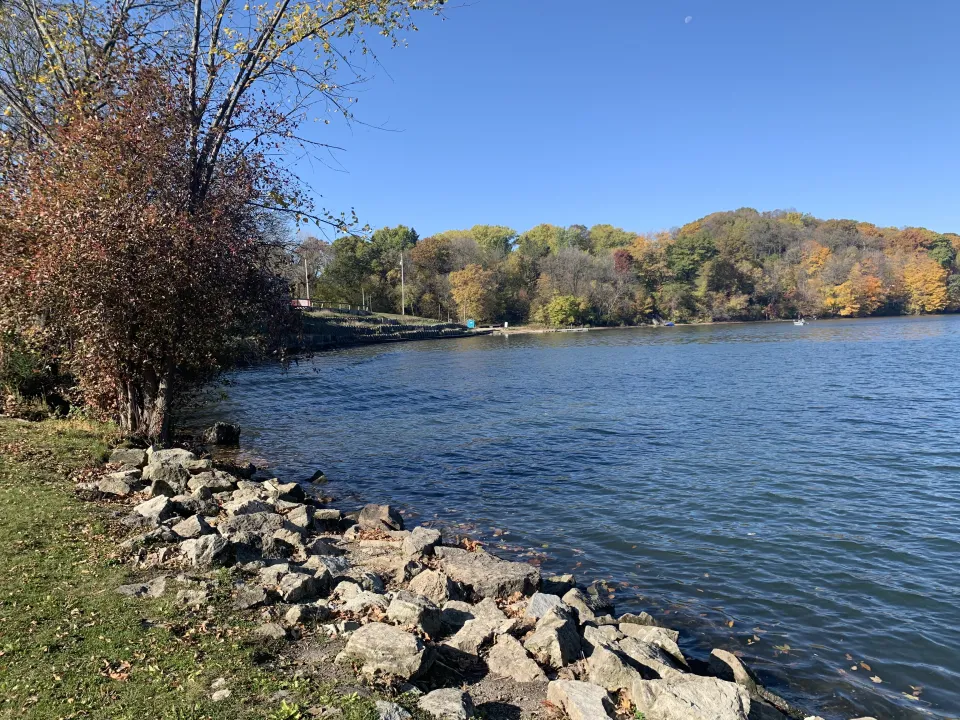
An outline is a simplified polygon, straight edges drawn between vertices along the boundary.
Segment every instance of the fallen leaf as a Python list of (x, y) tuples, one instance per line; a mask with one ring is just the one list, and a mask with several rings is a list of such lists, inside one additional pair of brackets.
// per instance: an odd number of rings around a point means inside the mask
[(851, 661), (855, 660), (854, 659), (853, 656), (848, 653), (845, 655), (846, 660)]
[(870, 665), (863, 661), (860, 662), (860, 667), (868, 671), (872, 671), (872, 669)]
[(727, 624), (728, 627), (734, 627), (734, 623), (735, 624), (733, 620), (730, 620)]
[(882, 679), (878, 676), (875, 675), (870, 677), (871, 681), (877, 684), (878, 684), (882, 683)]

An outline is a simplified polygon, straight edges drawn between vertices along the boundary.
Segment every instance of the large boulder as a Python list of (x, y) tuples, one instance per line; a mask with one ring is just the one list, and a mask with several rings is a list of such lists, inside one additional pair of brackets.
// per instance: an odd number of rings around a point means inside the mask
[(525, 615), (538, 620), (550, 609), (556, 607), (562, 607), (564, 604), (559, 596), (537, 592), (533, 594), (530, 598), (525, 611)]
[(233, 561), (233, 548), (230, 542), (218, 535), (205, 535), (197, 538), (185, 540), (180, 546), (181, 551), (194, 567), (203, 567), (227, 565)]
[(117, 464), (137, 468), (143, 468), (147, 463), (146, 451), (142, 449), (122, 448), (117, 448), (112, 451), (109, 461), (112, 464)]
[(666, 652), (683, 667), (687, 668), (687, 662), (676, 641), (679, 635), (677, 631), (657, 626), (649, 626), (627, 623), (621, 623), (619, 628), (623, 635), (634, 638), (639, 641), (655, 645)]
[(223, 492), (232, 490), (235, 486), (236, 482), (235, 478), (227, 473), (220, 470), (211, 470), (211, 471), (199, 473), (190, 477), (187, 483), (187, 487), (192, 491), (196, 491), (202, 488), (207, 488), (212, 492)]
[(441, 613), (439, 608), (431, 601), (425, 597), (417, 595), (408, 591), (400, 590), (394, 594), (387, 611), (387, 616), (391, 623), (404, 627), (413, 627), (418, 628), (432, 638), (438, 637), (442, 632)]
[(402, 544), (402, 552), (405, 557), (412, 558), (417, 558), (427, 555), (432, 555), (435, 547), (441, 543), (441, 534), (438, 530), (417, 526), (404, 540)]
[(182, 538), (187, 539), (195, 538), (209, 534), (213, 531), (202, 515), (194, 515), (172, 526), (172, 531)]
[(379, 623), (371, 623), (357, 629), (351, 636), (345, 648), (337, 657), (337, 662), (343, 664), (358, 663), (365, 675), (409, 680), (419, 676), (428, 670), (434, 659), (433, 654), (417, 636), (390, 625)]
[(386, 701), (379, 700), (375, 702), (375, 709), (377, 713), (377, 720), (411, 720), (412, 716), (402, 707), (394, 703)]
[(751, 702), (749, 694), (746, 689), (734, 683), (713, 678), (689, 675), (663, 680), (643, 680), (635, 683), (630, 694), (638, 710), (648, 717), (660, 720), (747, 720), (750, 714)]
[(714, 649), (709, 660), (710, 671), (719, 678), (726, 681), (733, 682), (747, 690), (752, 699), (767, 702), (782, 713), (791, 717), (803, 717), (805, 713), (778, 695), (764, 688), (749, 668), (735, 655), (731, 652), (719, 649)]
[(474, 717), (474, 706), (470, 695), (458, 689), (437, 689), (423, 696), (418, 703), (419, 709), (437, 720), (469, 720)]
[(387, 531), (403, 530), (403, 519), (397, 510), (388, 505), (369, 504), (361, 510), (357, 522), (359, 527), (363, 530), (376, 530)]
[(607, 692), (604, 688), (588, 683), (569, 680), (557, 680), (549, 683), (547, 691), (547, 700), (555, 706), (561, 709), (570, 720), (598, 720), (611, 717), (613, 705)]
[(294, 572), (283, 575), (279, 580), (277, 590), (284, 602), (295, 603), (315, 597), (323, 591), (323, 582), (313, 574)]
[(560, 608), (552, 608), (538, 621), (535, 631), (524, 641), (524, 646), (537, 660), (542, 665), (555, 669), (559, 669), (580, 658), (581, 644), (576, 624), (571, 614)]
[(233, 539), (237, 536), (247, 533), (263, 537), (271, 537), (276, 531), (286, 527), (283, 516), (269, 511), (241, 514), (228, 518), (219, 524), (217, 528), (221, 535), (229, 539)]
[(602, 687), (611, 692), (625, 691), (630, 692), (636, 682), (644, 679), (640, 672), (632, 666), (626, 658), (614, 649), (615, 645), (596, 644), (586, 661), (587, 673), (587, 679), (592, 683)]
[(547, 678), (543, 671), (536, 662), (532, 659), (519, 641), (508, 634), (500, 635), (487, 656), (487, 666), (489, 671), (495, 675), (512, 679), (520, 683), (537, 682), (545, 682)]
[(178, 465), (158, 464), (160, 465), (147, 465), (142, 472), (143, 481), (151, 483), (154, 488), (151, 492), (155, 494), (168, 494), (155, 488), (169, 488), (171, 496), (185, 491), (191, 474), (182, 466)]
[(658, 646), (651, 643), (646, 643), (631, 637), (625, 637), (616, 643), (620, 651), (632, 660), (635, 665), (642, 668), (646, 668), (658, 678), (667, 679), (676, 677), (683, 672), (674, 658)]
[(427, 570), (418, 574), (409, 582), (408, 589), (413, 593), (424, 596), (436, 604), (441, 606), (448, 600), (456, 596), (456, 586), (445, 573), (433, 570)]
[(185, 466), (196, 461), (197, 457), (191, 452), (181, 448), (161, 449), (151, 449), (147, 450), (148, 465), (178, 465)]
[(479, 598), (507, 597), (517, 592), (527, 596), (536, 591), (540, 577), (539, 570), (534, 566), (524, 563), (505, 561), (484, 551), (472, 552), (451, 548), (443, 548), (442, 559), (443, 569), (450, 578), (468, 588)]
[(159, 523), (167, 519), (172, 517), (176, 514), (174, 506), (166, 496), (158, 496), (137, 505), (133, 508), (134, 513), (155, 523)]

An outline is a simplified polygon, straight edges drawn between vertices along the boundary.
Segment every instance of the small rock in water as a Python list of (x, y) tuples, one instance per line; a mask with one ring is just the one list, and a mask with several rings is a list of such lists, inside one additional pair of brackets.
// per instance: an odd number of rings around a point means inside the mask
[(217, 422), (205, 432), (204, 441), (209, 444), (223, 446), (234, 446), (239, 444), (241, 429), (239, 425), (222, 422)]

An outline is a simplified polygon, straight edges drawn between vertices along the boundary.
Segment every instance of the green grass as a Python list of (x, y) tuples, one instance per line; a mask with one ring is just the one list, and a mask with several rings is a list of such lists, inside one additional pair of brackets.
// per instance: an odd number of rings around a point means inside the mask
[[(250, 628), (222, 608), (195, 614), (176, 607), (171, 594), (160, 600), (131, 599), (115, 594), (115, 587), (133, 580), (129, 567), (116, 559), (117, 535), (112, 531), (108, 508), (75, 499), (67, 475), (104, 458), (111, 428), (88, 423), (57, 421), (30, 423), (0, 418), (0, 719), (105, 718), (112, 720), (232, 720), (240, 718), (299, 720), (312, 705), (336, 705), (348, 720), (376, 718), (370, 699), (338, 695), (334, 688), (288, 677), (282, 670), (253, 663), (256, 647), (245, 641)], [(215, 703), (209, 697), (212, 680), (224, 676), (233, 695), (227, 700)], [(270, 698), (281, 689), (290, 693), (285, 705)]]

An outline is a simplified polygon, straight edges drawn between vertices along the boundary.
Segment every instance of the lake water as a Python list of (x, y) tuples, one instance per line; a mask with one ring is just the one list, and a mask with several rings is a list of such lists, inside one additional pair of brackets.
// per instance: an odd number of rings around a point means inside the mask
[(413, 522), (441, 521), (515, 557), (541, 562), (546, 572), (574, 570), (583, 583), (600, 577), (618, 583), (617, 611), (649, 609), (682, 631), (682, 647), (693, 656), (706, 657), (712, 646), (739, 651), (769, 686), (809, 710), (830, 717), (960, 717), (960, 344), (960, 316), (917, 318), (725, 325), (461, 339), (356, 348), (315, 356), (284, 371), (276, 365), (238, 372), (222, 398), (187, 418), (193, 425), (224, 417), (242, 424), (244, 451), (272, 460), (272, 470), (286, 479), (303, 479), (322, 468), (331, 480), (326, 489), (346, 508), (368, 501), (389, 501), (408, 511)]

